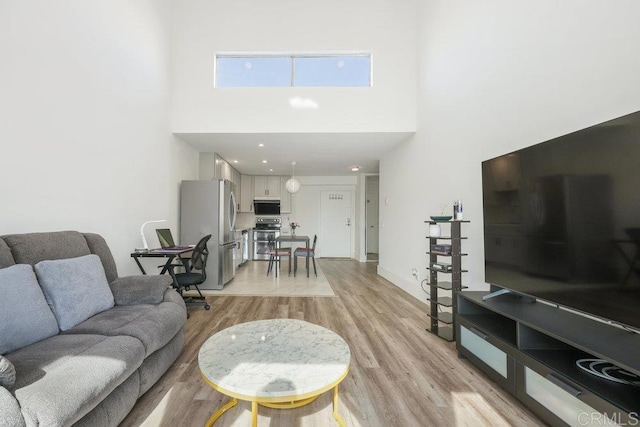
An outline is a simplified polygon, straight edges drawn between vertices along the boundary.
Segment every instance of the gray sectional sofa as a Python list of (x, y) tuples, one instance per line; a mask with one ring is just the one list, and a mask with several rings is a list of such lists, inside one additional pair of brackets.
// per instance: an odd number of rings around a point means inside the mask
[(172, 289), (169, 276), (141, 276), (119, 277), (113, 257), (104, 239), (96, 234), (63, 231), (57, 232), (6, 235), (0, 237), (0, 426), (116, 426), (125, 418), (136, 402), (167, 370), (182, 351), (187, 318), (185, 304), (177, 292)]

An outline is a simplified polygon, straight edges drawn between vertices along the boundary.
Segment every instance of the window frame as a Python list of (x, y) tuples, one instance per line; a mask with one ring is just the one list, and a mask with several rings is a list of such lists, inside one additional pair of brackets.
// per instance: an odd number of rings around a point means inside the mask
[[(221, 88), (225, 89), (240, 88), (299, 88), (303, 87), (310, 88), (314, 87), (317, 88), (369, 88), (373, 87), (373, 54), (368, 51), (344, 51), (336, 52), (334, 51), (326, 52), (237, 52), (216, 52), (214, 55), (214, 74), (213, 78), (214, 88)], [(358, 86), (295, 86), (295, 68), (296, 58), (331, 58), (333, 57), (343, 57), (347, 58), (356, 57), (367, 57), (369, 60), (368, 85)], [(288, 58), (290, 62), (290, 86), (220, 86), (218, 83), (218, 58), (283, 58)]]

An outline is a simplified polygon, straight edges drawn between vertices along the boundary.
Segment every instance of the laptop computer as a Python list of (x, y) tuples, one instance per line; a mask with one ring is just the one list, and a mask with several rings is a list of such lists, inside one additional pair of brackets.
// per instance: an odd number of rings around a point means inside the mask
[(160, 243), (161, 249), (172, 249), (176, 250), (189, 249), (194, 247), (192, 246), (176, 246), (175, 242), (170, 229), (156, 229), (156, 233)]

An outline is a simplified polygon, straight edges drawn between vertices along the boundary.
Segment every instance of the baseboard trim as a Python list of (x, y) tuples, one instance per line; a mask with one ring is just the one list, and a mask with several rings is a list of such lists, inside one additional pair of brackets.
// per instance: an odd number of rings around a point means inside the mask
[(399, 288), (426, 305), (427, 305), (427, 299), (428, 295), (421, 289), (419, 281), (412, 281), (406, 280), (385, 269), (378, 265), (377, 270), (378, 275), (384, 278)]

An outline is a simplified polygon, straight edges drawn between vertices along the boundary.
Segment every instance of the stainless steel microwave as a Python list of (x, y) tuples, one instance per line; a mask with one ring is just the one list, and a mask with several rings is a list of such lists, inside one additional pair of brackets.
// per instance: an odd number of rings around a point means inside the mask
[(257, 215), (280, 215), (280, 200), (276, 200), (272, 199), (267, 200), (255, 199), (254, 202), (254, 213)]

